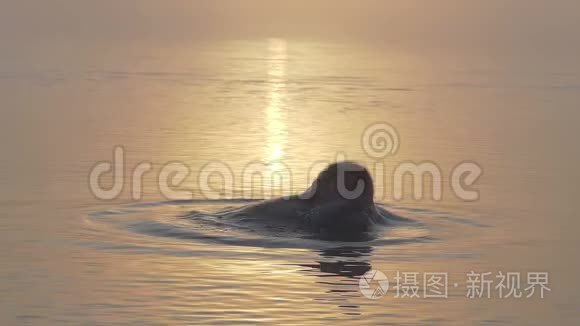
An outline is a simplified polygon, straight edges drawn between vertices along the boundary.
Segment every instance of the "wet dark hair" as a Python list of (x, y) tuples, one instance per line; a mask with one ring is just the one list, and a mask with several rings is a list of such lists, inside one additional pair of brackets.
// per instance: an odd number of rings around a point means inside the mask
[(365, 167), (354, 162), (346, 161), (330, 164), (325, 170), (321, 172), (306, 194), (310, 195), (311, 199), (314, 203), (321, 203), (341, 201), (346, 201), (354, 203), (352, 204), (368, 205), (373, 203), (374, 189), (373, 181), (368, 171)]

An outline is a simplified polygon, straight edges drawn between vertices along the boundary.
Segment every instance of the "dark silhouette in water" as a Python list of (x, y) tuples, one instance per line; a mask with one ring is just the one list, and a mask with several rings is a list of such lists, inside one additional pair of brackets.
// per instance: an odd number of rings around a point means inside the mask
[(372, 178), (366, 168), (354, 162), (338, 162), (330, 165), (323, 171), (319, 175), (308, 190), (301, 194), (263, 201), (221, 216), (226, 217), (233, 215), (249, 217), (244, 221), (258, 221), (267, 225), (269, 229), (307, 231), (316, 237), (328, 240), (334, 240), (355, 241), (366, 240), (370, 237), (377, 226), (386, 224), (390, 213), (376, 206), (373, 201), (374, 189)]

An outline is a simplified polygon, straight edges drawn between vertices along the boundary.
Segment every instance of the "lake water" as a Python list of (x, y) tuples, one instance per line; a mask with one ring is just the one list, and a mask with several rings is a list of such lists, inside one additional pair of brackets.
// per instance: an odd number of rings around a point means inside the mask
[[(0, 180), (0, 324), (259, 324), (479, 324), (574, 325), (580, 322), (578, 239), (579, 223), (574, 205), (579, 195), (577, 127), (580, 122), (580, 66), (549, 57), (470, 53), (429, 53), (376, 46), (279, 39), (200, 42), (189, 46), (159, 48), (130, 46), (107, 49), (52, 48), (46, 53), (4, 54), (0, 63), (1, 133)], [(371, 169), (377, 188), (377, 202), (413, 222), (389, 228), (378, 240), (356, 243), (300, 239), (288, 234), (270, 234), (223, 225), (208, 227), (181, 218), (193, 210), (213, 213), (258, 199), (304, 191), (312, 174), (338, 158), (359, 161)], [(113, 200), (98, 200), (89, 188), (89, 172), (100, 161), (112, 161), (116, 145), (124, 148), (125, 170), (122, 193)], [(547, 272), (550, 291), (524, 298), (500, 298), (495, 277), (500, 272), (521, 273), (521, 290), (527, 286), (527, 272)], [(414, 200), (410, 178), (400, 185), (394, 177), (396, 168), (404, 163), (432, 162), (442, 174), (441, 182), (426, 181), (424, 197)], [(383, 121), (397, 130), (398, 150), (373, 157), (365, 149), (364, 130)], [(451, 180), (454, 169), (462, 162), (474, 162), (484, 172), (470, 188), (478, 191), (479, 199), (466, 201), (455, 194)], [(186, 191), (166, 198), (158, 186), (158, 175), (169, 161), (182, 163), (191, 172), (174, 190)], [(369, 270), (381, 271), (389, 278), (390, 288), (384, 296), (372, 301), (359, 291), (359, 277)], [(423, 298), (424, 275), (436, 271), (448, 275), (447, 298)], [(206, 180), (220, 199), (209, 199), (199, 181), (210, 162), (227, 166), (234, 182), (226, 184), (214, 175)], [(394, 283), (397, 273), (417, 273), (421, 298), (398, 298)], [(491, 298), (468, 298), (468, 273), (491, 273)], [(132, 170), (141, 162), (151, 163), (137, 200), (133, 198)], [(279, 185), (271, 176), (279, 171), (291, 171), (290, 184)], [(249, 165), (263, 176), (264, 180), (244, 178)], [(440, 200), (432, 199), (432, 185), (443, 191)], [(103, 176), (103, 187), (113, 184), (112, 175)], [(394, 195), (402, 188), (403, 199)]]

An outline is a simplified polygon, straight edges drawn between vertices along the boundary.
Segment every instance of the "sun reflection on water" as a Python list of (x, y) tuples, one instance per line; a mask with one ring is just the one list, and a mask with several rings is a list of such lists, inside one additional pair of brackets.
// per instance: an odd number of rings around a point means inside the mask
[(264, 110), (266, 122), (267, 140), (267, 161), (272, 172), (280, 171), (280, 164), (277, 164), (284, 156), (287, 139), (286, 113), (284, 112), (286, 103), (286, 81), (287, 45), (285, 40), (281, 39), (268, 39), (268, 70), (269, 100), (268, 104)]

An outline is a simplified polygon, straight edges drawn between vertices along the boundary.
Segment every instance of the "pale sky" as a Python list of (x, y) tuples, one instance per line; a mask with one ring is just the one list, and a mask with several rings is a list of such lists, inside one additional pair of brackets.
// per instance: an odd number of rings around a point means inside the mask
[(573, 48), (578, 49), (580, 25), (580, 2), (572, 0), (480, 0), (305, 0), (279, 1), (267, 0), (215, 0), (199, 1), (177, 0), (160, 1), (156, 0), (53, 0), (49, 1), (27, 0), (0, 0), (0, 35), (2, 47), (20, 43), (41, 42), (72, 42), (80, 44), (98, 42), (191, 42), (201, 38), (247, 38), (270, 37), (338, 39), (347, 39), (374, 43), (381, 42), (417, 47), (431, 47), (452, 48), (457, 47), (550, 48), (556, 51), (567, 51)]

